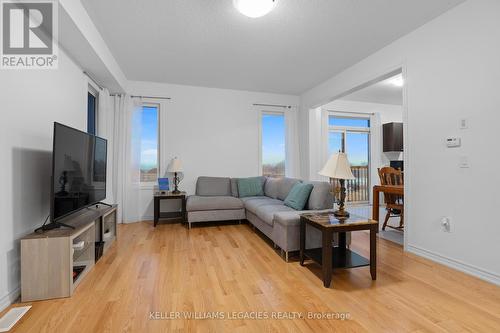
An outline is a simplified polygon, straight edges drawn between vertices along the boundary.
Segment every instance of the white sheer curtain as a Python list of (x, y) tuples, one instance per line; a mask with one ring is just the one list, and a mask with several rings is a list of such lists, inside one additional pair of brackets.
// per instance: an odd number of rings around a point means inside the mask
[(317, 170), (315, 170), (316, 175), (316, 179), (324, 181), (329, 181), (329, 178), (324, 176), (319, 175), (318, 173), (323, 167), (328, 160), (330, 156), (329, 155), (329, 112), (323, 108), (319, 108), (321, 125), (320, 123), (320, 143), (319, 162), (317, 166)]
[(291, 108), (286, 110), (285, 113), (285, 126), (286, 130), (285, 137), (285, 153), (286, 159), (285, 163), (286, 167), (285, 172), (286, 176), (296, 178), (300, 177), (299, 143), (298, 132), (298, 110), (295, 106)]
[(113, 197), (115, 201), (119, 206), (118, 215), (118, 221), (126, 223), (137, 221), (141, 215), (139, 211), (140, 207), (139, 203), (141, 186), (140, 185), (140, 170), (141, 138), (140, 127), (142, 101), (138, 98), (132, 98), (128, 95), (114, 96), (113, 107), (114, 122), (113, 141), (113, 169), (112, 176)]
[(97, 114), (98, 118), (97, 125), (97, 135), (106, 139), (107, 139), (107, 175), (106, 198), (105, 202), (110, 203), (114, 203), (115, 201), (113, 193), (113, 183), (112, 179), (113, 173), (113, 132), (114, 128), (113, 99), (106, 88), (104, 88), (99, 91), (98, 98), (98, 110)]
[[(370, 163), (369, 178), (370, 182), (369, 186), (370, 190), (375, 185), (379, 184), (379, 178), (377, 169), (384, 165), (381, 154), (382, 149), (378, 148), (383, 146), (382, 125), (379, 111), (370, 115), (370, 150), (369, 148), (370, 156)], [(369, 200), (371, 204), (373, 199), (371, 193), (369, 193)]]

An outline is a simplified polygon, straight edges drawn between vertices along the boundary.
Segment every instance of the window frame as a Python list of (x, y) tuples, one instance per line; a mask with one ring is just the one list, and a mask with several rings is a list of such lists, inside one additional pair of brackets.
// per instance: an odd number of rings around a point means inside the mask
[(263, 176), (263, 119), (264, 115), (276, 115), (283, 116), (285, 128), (284, 138), (285, 150), (285, 171), (283, 177), (286, 177), (287, 163), (287, 158), (286, 154), (287, 150), (287, 141), (286, 136), (287, 126), (285, 117), (286, 117), (285, 111), (263, 110), (259, 111), (259, 138), (258, 143), (259, 147), (258, 152), (258, 169), (259, 167), (258, 174), (259, 176)]
[[(370, 169), (371, 163), (371, 120), (369, 115), (365, 116), (346, 116), (342, 115), (342, 116), (337, 115), (333, 110), (328, 113), (328, 125), (327, 148), (329, 154), (329, 149), (328, 145), (329, 137), (330, 133), (334, 132), (338, 132), (343, 133), (343, 152), (349, 154), (346, 152), (347, 142), (347, 132), (368, 133), (368, 165)], [(331, 126), (329, 121), (330, 115), (337, 118), (352, 119), (361, 119), (368, 120), (368, 127), (363, 127), (341, 126)]]
[[(329, 156), (329, 140), (330, 134), (335, 132), (342, 133), (343, 139), (343, 153), (349, 154), (347, 150), (347, 132), (356, 133), (366, 133), (368, 137), (368, 184), (372, 184), (371, 182), (373, 177), (372, 172), (372, 133), (371, 129), (372, 125), (371, 118), (369, 114), (365, 116), (360, 113), (355, 115), (350, 116), (346, 115), (340, 115), (334, 111), (329, 111), (328, 113), (327, 126), (328, 130), (326, 148), (327, 146), (327, 153)], [(336, 126), (330, 125), (330, 117), (332, 116), (337, 118), (352, 119), (361, 119), (368, 120), (368, 127), (340, 126)], [(371, 194), (368, 190), (368, 201), (364, 201), (356, 202), (356, 204), (363, 204), (371, 202)]]
[[(99, 112), (99, 92), (98, 88), (94, 87), (94, 85), (89, 82), (88, 84), (87, 95), (87, 108), (86, 106), (87, 114), (87, 127), (86, 132), (89, 134), (96, 135), (96, 137), (99, 133), (98, 130), (99, 120), (98, 122)], [(88, 102), (89, 94), (93, 96), (95, 98), (94, 109), (94, 127), (95, 133), (90, 133), (89, 130), (89, 104)]]
[[(367, 116), (340, 116), (335, 113), (333, 111), (328, 113), (328, 131), (344, 131), (344, 130), (352, 132), (366, 132), (370, 133), (371, 125), (371, 120), (369, 115)], [(357, 119), (368, 120), (368, 127), (345, 126), (338, 126), (330, 125), (330, 117), (332, 117), (344, 119)]]
[[(146, 100), (141, 103), (141, 113), (144, 106), (149, 107), (153, 107), (157, 108), (157, 174), (156, 178), (158, 178), (160, 174), (161, 166), (161, 124), (161, 103), (153, 101)], [(153, 189), (157, 183), (157, 180), (154, 181), (142, 181), (139, 175), (139, 184), (141, 189)]]

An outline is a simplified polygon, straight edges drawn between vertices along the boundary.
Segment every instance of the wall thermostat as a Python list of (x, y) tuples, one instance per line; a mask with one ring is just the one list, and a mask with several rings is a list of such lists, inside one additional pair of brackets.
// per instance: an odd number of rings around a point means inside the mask
[(446, 139), (446, 144), (448, 148), (459, 147), (461, 146), (461, 139), (458, 137), (451, 137)]

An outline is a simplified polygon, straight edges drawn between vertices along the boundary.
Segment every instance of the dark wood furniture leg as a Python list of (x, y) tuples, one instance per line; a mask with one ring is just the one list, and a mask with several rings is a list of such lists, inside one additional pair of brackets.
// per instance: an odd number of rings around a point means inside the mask
[(181, 199), (182, 203), (183, 222), (183, 223), (187, 223), (187, 213), (186, 204), (187, 200), (185, 197)]
[(158, 197), (155, 197), (154, 200), (154, 226), (155, 228), (159, 220), (160, 208), (160, 201)]
[(376, 234), (378, 230), (377, 226), (370, 228), (370, 271), (372, 279), (372, 280), (376, 280), (376, 268), (377, 264), (376, 247)]
[(379, 221), (379, 204), (380, 206), (379, 197), (379, 191), (375, 186), (373, 189), (373, 199), (372, 216), (372, 220)]
[(386, 227), (390, 217), (391, 211), (390, 209), (387, 209), (387, 211), (384, 222), (382, 228), (383, 231), (385, 231)]
[(346, 247), (347, 249), (346, 240), (346, 233), (344, 232), (339, 232), (338, 235), (338, 246), (339, 250), (340, 250), (345, 253)]
[(300, 223), (300, 265), (303, 266), (304, 266), (305, 254), (305, 244), (306, 234), (305, 236), (306, 228), (306, 223), (302, 217), (301, 216)]
[(332, 238), (333, 233), (329, 230), (323, 230), (322, 235), (322, 267), (324, 287), (329, 288), (331, 283), (332, 275), (332, 251), (333, 253), (332, 244)]

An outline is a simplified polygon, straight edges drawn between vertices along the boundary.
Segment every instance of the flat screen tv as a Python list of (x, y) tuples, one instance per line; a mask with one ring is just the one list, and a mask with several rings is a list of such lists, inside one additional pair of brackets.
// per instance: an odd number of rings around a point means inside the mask
[(82, 209), (98, 203), (106, 198), (107, 140), (64, 125), (59, 123), (54, 123), (52, 176), (51, 197), (51, 219), (50, 228), (62, 226), (59, 220)]

